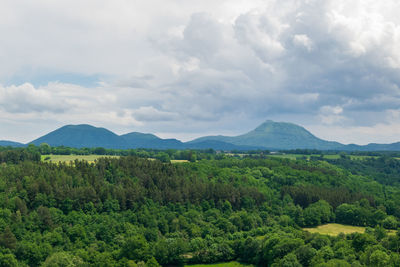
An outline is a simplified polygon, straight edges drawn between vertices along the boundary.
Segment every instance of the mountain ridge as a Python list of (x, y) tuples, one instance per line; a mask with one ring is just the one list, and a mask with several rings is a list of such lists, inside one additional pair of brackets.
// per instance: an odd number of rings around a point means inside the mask
[[(217, 150), (254, 150), (259, 149), (280, 150), (303, 149), (332, 150), (355, 151), (400, 151), (400, 142), (388, 144), (381, 144), (371, 143), (367, 145), (359, 145), (353, 144), (345, 145), (338, 142), (324, 140), (317, 137), (303, 127), (292, 123), (284, 122), (275, 122), (271, 120), (267, 120), (249, 132), (235, 136), (225, 136), (221, 135), (200, 137), (187, 142), (183, 142), (177, 139), (163, 139), (153, 134), (149, 133), (132, 132), (125, 134), (119, 135), (105, 128), (92, 126), (88, 124), (68, 125), (63, 126), (28, 143), (29, 144), (39, 145), (42, 143), (46, 143), (52, 146), (65, 146), (78, 148), (87, 147), (99, 147), (119, 149), (141, 148), (156, 149), (207, 149), (211, 148)], [(0, 146), (9, 146), (20, 147), (26, 145), (17, 142), (7, 141), (0, 141)]]
[(0, 146), (6, 147), (10, 146), (11, 147), (22, 147), (26, 145), (18, 142), (17, 142), (5, 140), (0, 140)]

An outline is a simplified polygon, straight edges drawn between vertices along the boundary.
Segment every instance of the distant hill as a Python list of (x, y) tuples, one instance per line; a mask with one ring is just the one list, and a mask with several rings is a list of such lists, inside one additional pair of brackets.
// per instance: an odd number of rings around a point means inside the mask
[(152, 134), (147, 134), (135, 132), (125, 134), (120, 136), (104, 128), (100, 128), (84, 124), (80, 125), (67, 125), (62, 127), (31, 142), (32, 144), (39, 145), (42, 143), (46, 143), (52, 146), (63, 146), (79, 148), (86, 147), (92, 148), (95, 147), (99, 147), (119, 149), (142, 148), (167, 149), (173, 148), (180, 149), (184, 146), (181, 141), (174, 139), (162, 139)]
[(228, 136), (209, 136), (196, 139), (190, 142), (192, 144), (207, 141), (220, 141), (241, 146), (248, 146), (269, 149), (304, 149), (339, 150), (345, 147), (344, 145), (337, 142), (326, 141), (318, 138), (302, 127), (291, 123), (279, 122), (275, 122), (268, 120), (252, 131), (242, 135), (230, 137)]
[(396, 143), (387, 144), (383, 144), (371, 143), (367, 145), (362, 146), (353, 144), (347, 145), (345, 146), (344, 150), (353, 151), (400, 151), (400, 142), (396, 142)]
[(14, 147), (21, 147), (25, 146), (24, 144), (16, 142), (3, 140), (0, 140), (0, 146), (7, 147), (7, 146)]
[(183, 148), (183, 143), (180, 141), (176, 139), (162, 139), (152, 134), (146, 134), (137, 132), (133, 132), (131, 133), (125, 134), (120, 136), (125, 142), (128, 147), (131, 148), (143, 148), (166, 149), (176, 149)]
[[(118, 135), (109, 130), (85, 124), (77, 125), (67, 125), (53, 131), (31, 142), (32, 144), (39, 145), (42, 143), (47, 143), (52, 146), (64, 146), (80, 148), (85, 147), (99, 147), (121, 149), (140, 148), (163, 149), (211, 149), (228, 151), (237, 150), (253, 150), (260, 149), (279, 150), (302, 149), (335, 150), (360, 151), (400, 151), (400, 142), (389, 144), (375, 144), (373, 143), (363, 146), (353, 144), (349, 145), (344, 145), (340, 143), (321, 139), (315, 136), (304, 128), (298, 125), (290, 123), (267, 120), (252, 131), (238, 136), (209, 136), (203, 137), (187, 142), (182, 142), (176, 139), (162, 139), (153, 134), (134, 132), (122, 135)], [(24, 146), (24, 144), (8, 141), (0, 141), (0, 146), (12, 146), (17, 147)]]
[(220, 150), (229, 151), (236, 150), (240, 151), (255, 150), (260, 149), (260, 147), (252, 146), (246, 146), (236, 145), (229, 143), (221, 141), (213, 140), (203, 140), (205, 141), (194, 142), (190, 142), (184, 143), (184, 147), (188, 149), (209, 149), (211, 148), (215, 150)]
[(39, 145), (42, 143), (46, 143), (52, 146), (65, 146), (78, 148), (87, 147), (122, 148), (126, 148), (126, 144), (124, 140), (119, 136), (112, 132), (104, 128), (99, 128), (89, 125), (83, 124), (81, 125), (67, 125), (62, 127), (31, 142), (32, 144)]

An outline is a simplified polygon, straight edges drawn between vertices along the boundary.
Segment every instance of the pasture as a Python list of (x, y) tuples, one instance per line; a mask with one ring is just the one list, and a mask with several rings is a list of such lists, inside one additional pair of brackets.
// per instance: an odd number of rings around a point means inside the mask
[(102, 155), (42, 155), (40, 159), (44, 162), (48, 162), (59, 163), (59, 162), (64, 163), (68, 163), (77, 160), (75, 159), (88, 161), (89, 163), (93, 163), (98, 159), (104, 157), (120, 158), (118, 157), (120, 156)]
[[(310, 155), (300, 154), (273, 154), (268, 156), (272, 157), (283, 158), (295, 160), (298, 159), (305, 159), (309, 160), (311, 156)], [(364, 160), (368, 158), (375, 158), (375, 156), (367, 156), (353, 155), (349, 155), (351, 160)], [(323, 155), (323, 158), (326, 159), (339, 159), (341, 155), (337, 154), (329, 154), (327, 155)], [(314, 157), (319, 157), (319, 155), (311, 155)]]
[[(76, 159), (80, 160), (84, 160), (90, 163), (94, 163), (97, 159), (104, 157), (114, 158), (118, 158), (121, 156), (105, 155), (42, 155), (40, 159), (44, 162), (48, 162), (59, 163), (59, 162), (63, 163), (67, 163), (75, 161)], [(171, 160), (171, 163), (184, 163), (189, 162), (188, 160)], [(153, 158), (148, 158), (148, 160), (156, 160)]]
[(186, 265), (184, 266), (191, 267), (251, 267), (255, 265), (240, 263), (236, 261), (232, 261), (232, 262), (219, 263), (213, 264), (202, 264)]
[(171, 163), (186, 163), (190, 161), (186, 160), (171, 160), (170, 159)]

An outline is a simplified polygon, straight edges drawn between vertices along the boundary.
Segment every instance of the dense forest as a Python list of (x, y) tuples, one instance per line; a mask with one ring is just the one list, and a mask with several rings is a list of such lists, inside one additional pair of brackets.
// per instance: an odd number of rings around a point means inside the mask
[[(57, 151), (54, 147), (31, 147), (17, 149), (1, 148), (0, 156), (0, 266), (178, 266), (186, 264), (227, 262), (234, 260), (259, 266), (400, 266), (400, 235), (398, 230), (400, 215), (400, 161), (386, 154), (361, 160), (354, 160), (345, 155), (337, 159), (295, 160), (268, 157), (266, 152), (248, 153), (246, 157), (236, 158), (210, 151), (113, 151), (123, 156), (119, 158), (101, 158), (94, 163), (77, 160), (68, 164), (41, 162), (41, 155)], [(304, 231), (301, 227), (312, 227), (331, 222), (366, 227), (365, 233), (342, 234), (330, 236)], [(187, 158), (187, 163), (171, 164), (169, 158)], [(105, 154), (112, 152), (98, 148), (98, 152)]]

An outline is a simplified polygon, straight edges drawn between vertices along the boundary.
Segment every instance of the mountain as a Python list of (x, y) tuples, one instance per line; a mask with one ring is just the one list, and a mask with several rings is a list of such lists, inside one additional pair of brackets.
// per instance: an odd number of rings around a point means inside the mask
[[(104, 128), (95, 127), (87, 124), (75, 125), (67, 125), (53, 131), (31, 142), (32, 144), (39, 145), (42, 143), (47, 143), (52, 146), (64, 146), (80, 148), (85, 147), (99, 147), (120, 149), (139, 148), (166, 149), (207, 149), (224, 150), (228, 151), (235, 150), (250, 150), (261, 149), (278, 150), (301, 149), (336, 150), (359, 151), (400, 151), (400, 142), (389, 144), (375, 144), (373, 143), (363, 146), (353, 144), (349, 145), (344, 145), (338, 142), (326, 141), (315, 136), (304, 128), (295, 124), (283, 122), (276, 122), (268, 120), (250, 132), (236, 136), (209, 136), (203, 137), (187, 142), (182, 142), (176, 139), (163, 139), (151, 134), (133, 132), (122, 135), (118, 135)], [(8, 141), (0, 141), (0, 146), (24, 146), (24, 144)]]
[(400, 151), (400, 142), (396, 142), (396, 143), (387, 144), (383, 144), (371, 143), (363, 146), (354, 144), (347, 145), (344, 149), (344, 150), (353, 151)]
[(124, 140), (119, 136), (112, 132), (104, 128), (99, 128), (89, 125), (84, 124), (80, 125), (67, 125), (62, 127), (39, 138), (31, 142), (32, 144), (39, 145), (42, 143), (46, 143), (52, 146), (65, 146), (78, 148), (87, 147), (122, 148), (126, 148), (126, 144)]
[(32, 144), (39, 145), (42, 143), (46, 143), (52, 146), (63, 146), (79, 148), (86, 147), (99, 147), (119, 149), (142, 148), (167, 149), (173, 148), (178, 149), (183, 148), (183, 144), (181, 141), (174, 139), (162, 139), (152, 134), (147, 134), (135, 132), (125, 134), (120, 136), (104, 128), (100, 128), (84, 124), (79, 125), (67, 125), (62, 127), (31, 142)]
[(295, 124), (283, 122), (276, 122), (268, 120), (253, 130), (245, 134), (231, 137), (227, 136), (211, 136), (199, 138), (192, 141), (189, 143), (193, 144), (206, 141), (219, 141), (229, 143), (240, 146), (248, 146), (269, 149), (309, 149), (332, 150), (339, 150), (345, 147), (344, 145), (337, 142), (326, 141), (316, 137), (304, 128)]
[(176, 149), (183, 148), (183, 143), (180, 141), (176, 139), (162, 139), (152, 134), (146, 134), (137, 132), (134, 132), (119, 136), (126, 142), (126, 143), (129, 148), (143, 148), (166, 149)]
[(7, 146), (14, 147), (21, 147), (25, 146), (24, 144), (16, 142), (3, 140), (0, 140), (0, 146), (7, 147)]
[(184, 143), (184, 148), (189, 149), (209, 149), (211, 148), (215, 150), (222, 150), (229, 151), (236, 150), (240, 151), (255, 150), (259, 149), (261, 147), (249, 146), (235, 145), (233, 144), (221, 141), (213, 140), (203, 140), (205, 141), (193, 142), (188, 142)]

